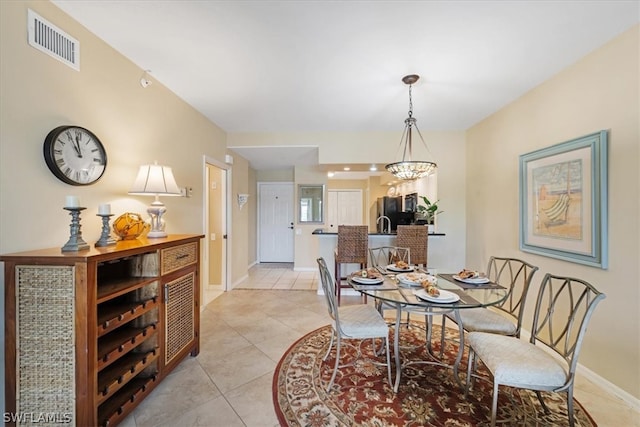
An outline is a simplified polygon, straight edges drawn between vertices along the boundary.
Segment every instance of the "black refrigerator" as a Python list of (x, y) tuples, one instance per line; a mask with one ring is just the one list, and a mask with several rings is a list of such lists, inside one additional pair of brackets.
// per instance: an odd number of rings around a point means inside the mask
[[(377, 219), (383, 216), (388, 217), (391, 223), (391, 231), (397, 231), (398, 217), (402, 210), (402, 196), (392, 197), (385, 196), (377, 199)], [(382, 228), (387, 226), (387, 220), (377, 221), (377, 233), (383, 233)]]

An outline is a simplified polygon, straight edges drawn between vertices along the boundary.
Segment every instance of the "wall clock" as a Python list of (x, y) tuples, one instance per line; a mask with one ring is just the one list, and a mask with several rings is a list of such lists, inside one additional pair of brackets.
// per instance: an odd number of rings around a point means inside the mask
[(46, 136), (43, 147), (44, 158), (48, 167), (57, 178), (70, 185), (90, 185), (99, 180), (104, 173), (107, 163), (106, 151), (100, 141), (90, 130), (76, 126), (66, 125), (57, 127)]

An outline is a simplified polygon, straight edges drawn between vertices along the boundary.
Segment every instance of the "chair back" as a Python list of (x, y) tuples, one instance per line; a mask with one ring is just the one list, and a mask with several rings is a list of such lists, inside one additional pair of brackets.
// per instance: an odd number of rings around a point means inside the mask
[(411, 253), (411, 260), (413, 264), (427, 266), (428, 238), (428, 228), (424, 225), (397, 225), (397, 231), (396, 246), (401, 247), (409, 248)]
[(394, 263), (397, 261), (403, 261), (411, 265), (410, 249), (401, 247), (391, 246), (384, 246), (382, 247), (369, 248), (369, 255), (371, 266), (375, 268), (379, 267), (383, 268), (390, 264)]
[(338, 225), (338, 241), (336, 251), (336, 262), (341, 263), (351, 263), (366, 264), (368, 253), (368, 226), (364, 225)]
[(328, 311), (330, 316), (334, 322), (334, 327), (338, 330), (339, 321), (338, 310), (335, 294), (335, 283), (323, 257), (317, 259), (322, 287), (327, 304)]
[(538, 295), (534, 316), (530, 342), (534, 344), (539, 341), (558, 353), (567, 362), (569, 369), (568, 384), (573, 380), (577, 365), (577, 361), (587, 327), (593, 312), (598, 303), (607, 296), (600, 292), (590, 284), (580, 279), (552, 275), (547, 273), (543, 279)]
[(495, 307), (510, 315), (516, 319), (516, 337), (520, 336), (525, 305), (528, 292), (534, 274), (539, 268), (524, 261), (514, 258), (505, 258), (492, 256), (489, 261), (486, 274), (490, 280), (503, 286), (508, 290), (507, 295), (503, 302)]

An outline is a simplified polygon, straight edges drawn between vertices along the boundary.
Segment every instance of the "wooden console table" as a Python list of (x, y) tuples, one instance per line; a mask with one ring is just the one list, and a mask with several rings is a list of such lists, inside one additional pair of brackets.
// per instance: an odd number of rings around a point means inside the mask
[(114, 246), (63, 253), (57, 248), (1, 255), (5, 270), (5, 382), (6, 412), (16, 417), (18, 426), (34, 421), (23, 416), (48, 416), (54, 424), (67, 423), (83, 426), (113, 426), (126, 417), (177, 364), (189, 354), (196, 356), (199, 351), (199, 288), (200, 240), (203, 235), (171, 235), (165, 238), (120, 241)]

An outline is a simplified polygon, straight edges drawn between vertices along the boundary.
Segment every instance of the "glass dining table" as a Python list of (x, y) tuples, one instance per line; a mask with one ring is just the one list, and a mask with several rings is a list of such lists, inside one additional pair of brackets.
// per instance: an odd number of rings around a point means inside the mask
[[(507, 296), (508, 290), (501, 285), (488, 281), (488, 283), (466, 283), (458, 279), (455, 274), (437, 274), (437, 285), (440, 295), (436, 297), (430, 296), (419, 283), (420, 275), (426, 275), (426, 271), (417, 270), (413, 273), (398, 274), (397, 272), (380, 269), (382, 275), (382, 281), (367, 280), (356, 272), (348, 277), (348, 283), (356, 290), (363, 294), (373, 298), (381, 305), (390, 308), (395, 308), (396, 312), (394, 335), (394, 356), (397, 369), (394, 387), (396, 393), (400, 385), (402, 366), (412, 363), (430, 363), (452, 368), (455, 379), (461, 387), (465, 387), (459, 376), (459, 365), (464, 353), (464, 332), (459, 314), (459, 310), (487, 307), (501, 303)], [(403, 313), (407, 313), (423, 315), (428, 319), (427, 332), (427, 346), (431, 355), (431, 340), (432, 316), (453, 313), (457, 323), (460, 340), (456, 359), (452, 366), (441, 361), (400, 361), (400, 328)]]

